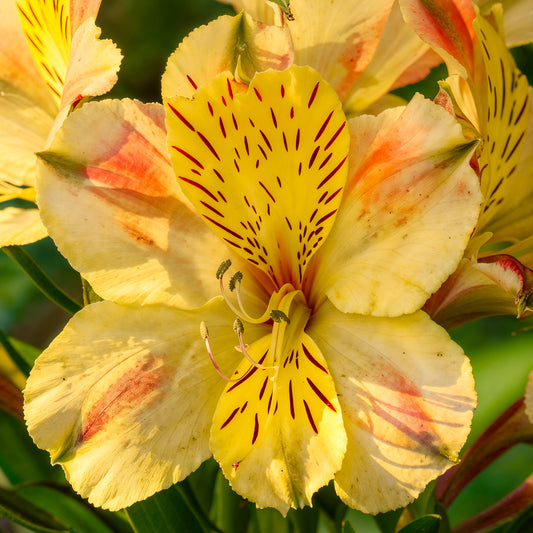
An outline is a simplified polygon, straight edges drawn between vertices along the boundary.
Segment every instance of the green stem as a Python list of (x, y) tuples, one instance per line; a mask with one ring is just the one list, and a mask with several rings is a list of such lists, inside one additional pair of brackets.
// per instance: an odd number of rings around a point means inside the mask
[(54, 284), (23, 248), (19, 246), (7, 246), (2, 249), (6, 255), (12, 259), (25, 273), (31, 280), (41, 291), (49, 299), (68, 313), (74, 314), (81, 309), (80, 305)]
[(28, 378), (31, 368), (31, 367), (26, 361), (19, 353), (14, 347), (9, 340), (9, 339), (1, 329), (0, 332), (0, 344), (4, 349), (13, 362), (22, 373)]

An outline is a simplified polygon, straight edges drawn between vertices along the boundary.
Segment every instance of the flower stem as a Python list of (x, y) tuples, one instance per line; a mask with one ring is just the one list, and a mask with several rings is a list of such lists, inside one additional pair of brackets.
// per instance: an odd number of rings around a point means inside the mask
[(35, 262), (31, 256), (20, 246), (7, 246), (2, 249), (6, 255), (15, 262), (41, 291), (46, 297), (68, 313), (74, 314), (81, 309), (81, 305), (71, 298), (56, 285), (42, 270)]

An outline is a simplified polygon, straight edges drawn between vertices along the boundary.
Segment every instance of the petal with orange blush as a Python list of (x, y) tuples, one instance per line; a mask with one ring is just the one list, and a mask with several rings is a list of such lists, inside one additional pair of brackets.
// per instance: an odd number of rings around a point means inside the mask
[(349, 175), (342, 202), (332, 231), (309, 268), (315, 275), (311, 288), (313, 306), (326, 296), (342, 311), (383, 316), (395, 316), (417, 310), (455, 269), (461, 258), (478, 216), (481, 197), (478, 178), (469, 163), (473, 148), (473, 143), (466, 143), (459, 124), (441, 107), (417, 95), (408, 106), (387, 111), (377, 116), (360, 116), (349, 121), (352, 138)]
[(373, 514), (408, 505), (424, 488), (427, 484), (453, 465), (468, 435), (476, 399), (473, 377), (468, 359), (442, 328), (433, 323), (425, 313), (420, 312), (396, 318), (381, 318), (343, 314), (327, 302), (313, 317), (308, 332), (327, 359), (331, 373), (334, 378), (348, 436), (348, 445), (342, 468), (335, 476), (335, 484), (338, 495), (348, 505)]

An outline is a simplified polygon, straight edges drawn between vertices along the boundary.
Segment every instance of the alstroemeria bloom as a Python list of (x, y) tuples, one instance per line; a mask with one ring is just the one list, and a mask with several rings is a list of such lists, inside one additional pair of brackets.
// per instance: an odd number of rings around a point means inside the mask
[[(478, 167), (484, 200), (479, 221), (464, 259), (456, 272), (426, 306), (426, 310), (440, 323), (449, 328), (482, 316), (507, 313), (526, 317), (532, 310), (533, 272), (527, 265), (533, 265), (533, 211), (531, 202), (533, 198), (533, 107), (529, 103), (531, 91), (526, 78), (517, 68), (503, 36), (504, 19), (500, 5), (493, 6), (487, 16), (478, 15), (470, 2), (400, 0), (406, 17), (424, 40), (431, 44), (445, 58), (451, 75), (442, 85), (443, 89), (439, 98), (462, 121), (465, 131), (481, 139), (475, 163)], [(509, 2), (512, 16), (507, 20), (512, 44), (533, 39), (533, 29), (518, 25), (520, 10), (527, 18), (532, 10), (529, 1)]]
[(36, 152), (44, 149), (71, 108), (84, 97), (100, 95), (110, 90), (116, 81), (122, 55), (110, 40), (99, 40), (100, 30), (94, 24), (101, 0), (80, 1), (76, 0), (1, 0), (0, 5), (0, 246), (28, 244), (46, 236), (46, 231), (40, 220), (38, 210), (33, 204), (28, 208), (1, 205), (9, 200), (20, 199), (35, 203)]
[(25, 415), (32, 438), (62, 466), (74, 488), (94, 504), (112, 509), (127, 506), (181, 480), (213, 454), (236, 491), (263, 507), (271, 505), (282, 512), (311, 503), (313, 493), (333, 479), (339, 496), (350, 506), (374, 513), (405, 505), (455, 460), (468, 434), (475, 398), (469, 362), (460, 348), (419, 307), (456, 267), (477, 218), (481, 198), (477, 178), (469, 165), (473, 145), (466, 143), (459, 125), (445, 110), (418, 95), (408, 106), (346, 120), (336, 93), (311, 67), (291, 67), (285, 70), (260, 72), (246, 86), (227, 72), (199, 86), (191, 98), (174, 97), (165, 102), (169, 146), (175, 174), (167, 156), (163, 109), (127, 100), (90, 103), (71, 114), (42, 158), (38, 198), (44, 220), (60, 250), (106, 300), (83, 308), (36, 362), (25, 389)]

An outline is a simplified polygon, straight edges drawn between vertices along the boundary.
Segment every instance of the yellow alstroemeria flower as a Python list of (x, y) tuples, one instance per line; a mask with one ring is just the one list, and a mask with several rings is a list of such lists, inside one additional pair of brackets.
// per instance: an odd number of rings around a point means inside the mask
[[(473, 164), (477, 166), (484, 198), (481, 214), (464, 259), (456, 272), (427, 304), (426, 309), (438, 322), (449, 328), (479, 317), (496, 314), (515, 314), (521, 317), (530, 315), (532, 309), (533, 273), (528, 266), (533, 265), (533, 210), (530, 203), (533, 198), (532, 160), (533, 156), (533, 108), (529, 103), (531, 91), (526, 78), (517, 68), (503, 36), (504, 16), (501, 5), (494, 5), (486, 16), (478, 15), (472, 4), (449, 1), (445, 12), (437, 2), (421, 2), (417, 0), (400, 0), (406, 17), (424, 39), (444, 56), (451, 76), (444, 82), (438, 100), (461, 120), (466, 134), (481, 141)], [(508, 21), (513, 43), (533, 38), (533, 31), (517, 24), (517, 12), (522, 8), (527, 16), (529, 0), (517, 2)]]
[(346, 120), (336, 93), (312, 68), (293, 66), (282, 71), (270, 70), (256, 74), (248, 87), (228, 72), (199, 85), (192, 98), (180, 96), (165, 100), (170, 163), (162, 107), (127, 100), (90, 103), (69, 116), (40, 162), (38, 197), (44, 222), (60, 250), (107, 301), (89, 305), (76, 315), (35, 364), (25, 390), (25, 415), (32, 439), (62, 465), (73, 488), (96, 505), (112, 509), (125, 507), (181, 480), (213, 454), (235, 490), (261, 507), (272, 506), (281, 511), (310, 504), (313, 493), (332, 480), (346, 504), (374, 514), (407, 504), (433, 479), (453, 464), (467, 436), (476, 399), (469, 362), (460, 348), (419, 308), (456, 267), (478, 215), (481, 198), (477, 177), (468, 164), (474, 147), (464, 139), (460, 126), (445, 110), (418, 95), (408, 106)]
[(93, 24), (100, 5), (100, 0), (81, 1), (77, 0), (1, 0), (0, 6), (0, 146), (0, 246), (28, 244), (46, 236), (46, 231), (40, 220), (36, 206), (25, 208), (1, 205), (15, 198), (35, 202), (36, 153), (46, 148), (57, 129), (71, 108), (83, 98), (103, 94), (112, 88), (122, 56), (111, 41), (98, 39), (101, 31)]

